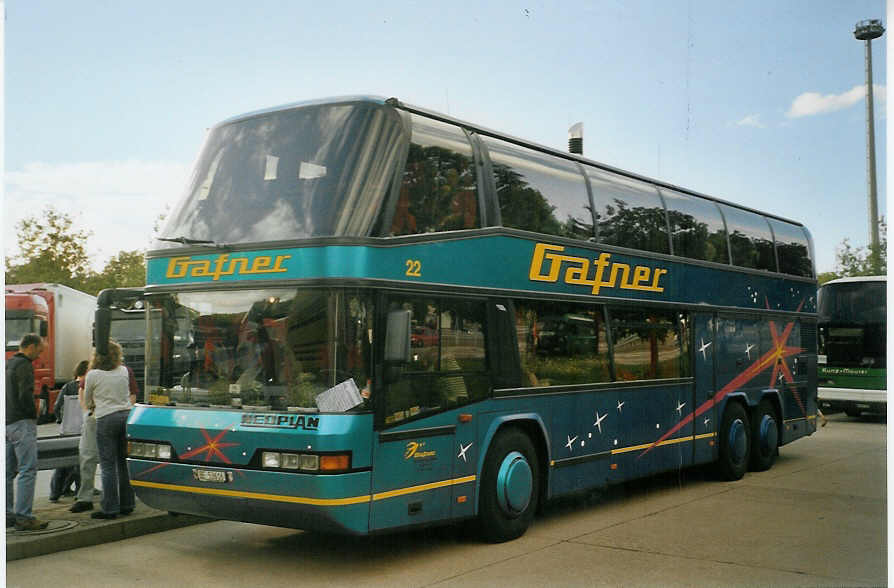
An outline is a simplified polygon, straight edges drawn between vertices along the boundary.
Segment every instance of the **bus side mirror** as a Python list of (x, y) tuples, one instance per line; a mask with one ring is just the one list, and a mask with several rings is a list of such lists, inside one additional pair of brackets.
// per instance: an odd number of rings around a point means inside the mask
[(48, 321), (42, 320), (41, 319), (39, 329), (40, 333), (39, 333), (41, 337), (45, 337), (44, 338), (48, 336)]
[(410, 362), (411, 358), (410, 352), (411, 348), (410, 342), (411, 332), (411, 311), (407, 310), (397, 310), (388, 312), (387, 321), (384, 358), (386, 363), (396, 363), (405, 364)]
[(108, 308), (99, 308), (95, 311), (94, 328), (94, 343), (97, 353), (101, 355), (108, 355), (108, 346), (110, 333), (111, 319), (111, 310)]

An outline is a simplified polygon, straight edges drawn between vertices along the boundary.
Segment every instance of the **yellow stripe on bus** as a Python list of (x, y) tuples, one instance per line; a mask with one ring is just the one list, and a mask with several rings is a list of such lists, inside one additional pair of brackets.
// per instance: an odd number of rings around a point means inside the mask
[(398, 496), (420, 492), (448, 486), (472, 482), (476, 481), (476, 475), (464, 477), (404, 488), (375, 494), (335, 499), (326, 499), (281, 495), (242, 491), (170, 484), (136, 480), (131, 480), (131, 485), (164, 490), (208, 495), (292, 503), (319, 506), (340, 506), (367, 503), (373, 500), (381, 500)]
[(476, 475), (466, 476), (466, 477), (442, 481), (410, 487), (393, 490), (374, 494), (372, 500), (380, 500), (408, 494), (459, 484), (476, 481)]

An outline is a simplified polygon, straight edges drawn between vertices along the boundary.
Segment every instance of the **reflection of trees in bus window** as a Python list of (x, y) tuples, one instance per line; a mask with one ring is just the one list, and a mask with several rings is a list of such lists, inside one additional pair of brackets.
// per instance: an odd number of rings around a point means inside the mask
[(594, 237), (592, 216), (585, 180), (576, 163), (547, 155), (502, 141), (485, 137), (483, 141), (487, 147), (493, 168), (493, 175), (499, 202), (503, 226), (583, 240)]
[(657, 191), (654, 186), (643, 182), (586, 166), (586, 172), (590, 181), (597, 223), (598, 239), (600, 243), (669, 254), (669, 245), (665, 210)]
[(522, 374), (522, 386), (538, 387), (604, 382), (611, 381), (605, 327), (601, 306), (549, 301), (515, 301), (516, 325)]
[(675, 255), (695, 259), (728, 264), (727, 243), (726, 231), (722, 217), (716, 204), (711, 201), (668, 189), (662, 187), (661, 191), (666, 203), (671, 230), (673, 250)]
[(686, 329), (686, 317), (673, 311), (653, 309), (634, 309), (610, 308), (611, 330), (613, 345), (613, 355), (616, 379), (620, 381), (657, 379), (685, 377), (690, 375)]
[(727, 224), (733, 265), (743, 267), (776, 271), (775, 251), (772, 234), (765, 218), (752, 212), (725, 205), (720, 205)]
[(809, 242), (806, 234), (802, 227), (770, 218), (768, 220), (773, 230), (776, 240), (776, 247), (779, 264), (779, 271), (788, 274), (809, 277), (813, 277), (813, 265), (810, 257)]
[(413, 133), (396, 203), (393, 210), (384, 210), (379, 224), (390, 223), (387, 227), (380, 227), (377, 232), (385, 235), (394, 236), (476, 228), (480, 227), (476, 171), (471, 145), (462, 130), (455, 126), (413, 115), (412, 120)]

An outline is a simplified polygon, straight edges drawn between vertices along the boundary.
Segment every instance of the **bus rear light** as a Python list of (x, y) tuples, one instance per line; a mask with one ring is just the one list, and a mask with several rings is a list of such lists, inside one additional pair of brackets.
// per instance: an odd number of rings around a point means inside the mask
[(326, 455), (320, 456), (319, 465), (321, 471), (325, 471), (346, 470), (350, 469), (350, 454), (337, 454), (335, 455)]
[(262, 457), (262, 466), (266, 468), (279, 468), (281, 463), (281, 454), (277, 452), (263, 452)]

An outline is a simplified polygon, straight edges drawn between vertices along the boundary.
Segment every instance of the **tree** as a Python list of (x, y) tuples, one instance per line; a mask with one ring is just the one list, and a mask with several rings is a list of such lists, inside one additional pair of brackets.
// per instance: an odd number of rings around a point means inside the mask
[(88, 291), (95, 293), (107, 288), (136, 287), (145, 285), (146, 266), (143, 252), (138, 250), (120, 252), (109, 260), (101, 272), (92, 276), (88, 285)]
[(145, 284), (145, 262), (141, 251), (121, 251), (110, 259), (101, 272), (95, 272), (90, 266), (85, 244), (93, 232), (76, 228), (71, 217), (50, 207), (46, 207), (41, 216), (34, 215), (23, 219), (17, 226), (17, 233), (19, 252), (17, 256), (6, 258), (5, 280), (7, 284), (37, 283), (41, 282), (58, 283), (95, 295), (102, 289), (116, 287), (141, 286)]
[[(880, 241), (877, 250), (871, 245), (863, 247), (855, 247), (850, 244), (849, 238), (845, 238), (836, 249), (836, 265), (834, 271), (820, 274), (820, 284), (835, 278), (876, 275), (883, 275), (887, 273), (886, 248), (887, 244), (886, 233), (886, 221), (883, 216), (879, 222)], [(878, 262), (873, 258), (877, 255)]]
[(30, 216), (20, 221), (17, 226), (19, 253), (17, 257), (6, 257), (5, 283), (55, 282), (65, 284), (77, 289), (83, 289), (91, 273), (85, 244), (92, 233), (87, 230), (74, 229), (73, 220), (67, 214), (59, 212), (51, 205), (44, 209), (42, 217)]

